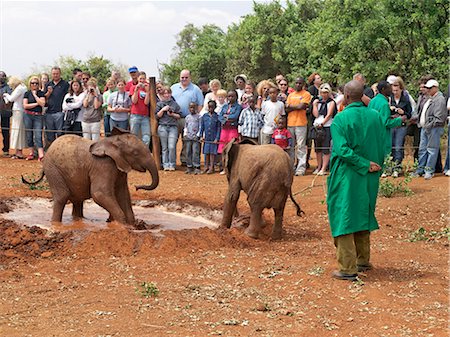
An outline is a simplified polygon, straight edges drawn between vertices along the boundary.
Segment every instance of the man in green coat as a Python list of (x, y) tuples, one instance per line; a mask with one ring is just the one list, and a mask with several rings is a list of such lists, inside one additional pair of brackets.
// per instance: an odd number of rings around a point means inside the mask
[(385, 129), (383, 133), (385, 140), (385, 157), (391, 153), (392, 145), (391, 129), (402, 125), (402, 123), (406, 121), (406, 116), (396, 118), (392, 118), (391, 113), (390, 105), (388, 100), (391, 95), (391, 84), (386, 81), (380, 81), (377, 86), (378, 91), (379, 93), (372, 99), (368, 105), (368, 107), (377, 111), (380, 115), (385, 126)]
[(345, 99), (347, 104), (346, 108), (334, 118), (331, 128), (333, 144), (328, 181), (327, 205), (331, 230), (337, 252), (339, 271), (333, 272), (333, 277), (345, 280), (356, 280), (358, 271), (363, 271), (371, 269), (370, 258), (370, 232), (379, 228), (374, 214), (379, 184), (380, 172), (385, 153), (385, 140), (383, 136), (385, 129), (382, 119), (376, 111), (365, 106), (361, 100), (364, 87), (360, 82), (353, 80), (346, 84), (344, 90)]

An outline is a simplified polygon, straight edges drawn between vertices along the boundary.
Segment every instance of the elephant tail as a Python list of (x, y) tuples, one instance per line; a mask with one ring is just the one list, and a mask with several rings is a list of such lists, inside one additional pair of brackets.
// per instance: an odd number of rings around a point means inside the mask
[(300, 205), (295, 201), (295, 200), (292, 193), (292, 191), (290, 188), (290, 198), (292, 202), (293, 202), (296, 207), (297, 211), (297, 216), (303, 216), (301, 215), (306, 213), (301, 209)]
[(24, 176), (23, 175), (21, 176), (22, 180), (22, 181), (24, 184), (33, 185), (37, 184), (42, 181), (42, 180), (45, 175), (45, 174), (44, 170), (41, 170), (40, 176), (37, 180), (33, 181), (30, 181), (26, 180)]

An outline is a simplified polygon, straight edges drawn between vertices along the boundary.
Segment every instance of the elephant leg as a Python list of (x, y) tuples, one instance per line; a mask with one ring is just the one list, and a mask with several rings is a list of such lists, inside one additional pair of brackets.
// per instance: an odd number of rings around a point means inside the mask
[(126, 221), (126, 223), (130, 225), (134, 225), (135, 223), (135, 218), (134, 213), (132, 209), (130, 192), (129, 191), (126, 176), (125, 179), (119, 179), (117, 183), (116, 184), (116, 198), (118, 201), (121, 208), (125, 215)]
[(258, 239), (262, 221), (262, 214), (263, 208), (258, 206), (253, 205), (252, 207), (251, 205), (251, 214), (249, 227), (246, 229), (245, 233), (250, 237), (256, 239)]
[(78, 201), (74, 202), (71, 203), (73, 204), (72, 215), (73, 219), (77, 219), (78, 220), (83, 218), (83, 201), (80, 202)]
[[(69, 199), (69, 190), (63, 182), (62, 184), (58, 178), (53, 179), (48, 177), (47, 178), (49, 182), (50, 188), (53, 198), (53, 212), (51, 222), (62, 222), (62, 218), (64, 209), (66, 204)], [(54, 179), (59, 183), (56, 184), (54, 183)]]
[(236, 210), (236, 206), (239, 199), (240, 193), (240, 187), (238, 188), (230, 186), (229, 187), (224, 203), (223, 214), (223, 216), (221, 226), (222, 227), (226, 228), (230, 228), (233, 216)]
[(107, 193), (100, 189), (96, 190), (94, 186), (92, 186), (93, 191), (92, 193), (92, 197), (95, 202), (109, 212), (110, 216), (113, 220), (126, 225), (126, 219), (125, 215), (116, 199), (115, 195), (112, 190)]
[(280, 208), (274, 208), (275, 220), (275, 222), (272, 229), (272, 233), (271, 236), (273, 240), (281, 239), (282, 235), (282, 226), (284, 210), (284, 207)]

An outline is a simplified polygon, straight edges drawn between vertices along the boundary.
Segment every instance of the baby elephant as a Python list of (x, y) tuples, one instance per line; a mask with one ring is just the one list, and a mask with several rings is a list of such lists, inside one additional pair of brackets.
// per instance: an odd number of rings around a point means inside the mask
[(287, 198), (289, 195), (297, 210), (297, 215), (301, 216), (303, 212), (292, 196), (291, 186), (293, 181), (293, 170), (288, 156), (278, 145), (264, 145), (238, 144), (233, 140), (224, 147), (222, 155), (223, 164), (226, 171), (229, 184), (228, 191), (225, 198), (222, 223), (222, 227), (230, 228), (233, 215), (242, 189), (248, 195), (247, 199), (251, 209), (250, 225), (246, 230), (246, 234), (253, 238), (258, 238), (262, 225), (262, 211), (266, 208), (273, 208), (275, 216), (275, 223), (272, 230), (272, 239), (279, 239), (282, 235), (282, 227), (283, 215)]

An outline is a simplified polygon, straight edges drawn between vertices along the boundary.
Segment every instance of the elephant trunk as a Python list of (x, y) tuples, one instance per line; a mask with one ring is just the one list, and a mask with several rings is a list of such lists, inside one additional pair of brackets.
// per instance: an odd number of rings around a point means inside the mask
[(153, 157), (151, 157), (149, 162), (146, 166), (146, 171), (147, 169), (150, 173), (152, 178), (152, 183), (149, 185), (138, 185), (136, 186), (136, 190), (141, 190), (139, 189), (148, 190), (152, 190), (156, 188), (158, 186), (159, 182), (159, 176), (155, 161), (154, 161)]

